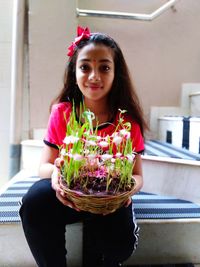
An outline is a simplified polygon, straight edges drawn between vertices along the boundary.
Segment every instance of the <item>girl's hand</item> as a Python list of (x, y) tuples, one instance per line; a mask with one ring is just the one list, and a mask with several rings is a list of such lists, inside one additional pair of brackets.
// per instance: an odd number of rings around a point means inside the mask
[(125, 204), (125, 207), (127, 207), (131, 204), (132, 200), (132, 198), (130, 196)]
[(61, 187), (60, 184), (61, 177), (60, 176), (60, 169), (63, 163), (63, 160), (59, 158), (58, 157), (55, 161), (54, 165), (54, 169), (51, 178), (52, 187), (56, 192), (56, 196), (60, 202), (64, 205), (74, 209), (77, 211), (80, 211), (72, 202), (67, 199), (67, 195)]

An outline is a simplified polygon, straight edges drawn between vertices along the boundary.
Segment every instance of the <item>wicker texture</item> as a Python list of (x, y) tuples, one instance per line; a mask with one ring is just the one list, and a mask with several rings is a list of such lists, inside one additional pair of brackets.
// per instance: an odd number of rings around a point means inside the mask
[(117, 193), (116, 195), (88, 194), (81, 193), (74, 190), (68, 189), (65, 182), (64, 181), (61, 185), (61, 186), (66, 193), (69, 200), (74, 203), (75, 206), (81, 210), (84, 211), (90, 212), (96, 214), (107, 214), (113, 212), (121, 207), (127, 202), (128, 198), (134, 194), (135, 188), (135, 182), (132, 189), (132, 190), (121, 193)]

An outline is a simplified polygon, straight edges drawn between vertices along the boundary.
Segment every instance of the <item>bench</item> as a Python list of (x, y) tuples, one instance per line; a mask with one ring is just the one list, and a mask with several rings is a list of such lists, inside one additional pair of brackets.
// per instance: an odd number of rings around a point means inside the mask
[(180, 148), (169, 143), (157, 140), (149, 140), (145, 142), (145, 154), (153, 156), (164, 157), (169, 157), (179, 159), (189, 160), (200, 161), (200, 154), (194, 153), (184, 148)]
[[(135, 213), (140, 229), (140, 234), (139, 245), (136, 251), (124, 264), (128, 266), (146, 264), (159, 264), (190, 263), (199, 264), (200, 262), (200, 206), (190, 201), (181, 200), (174, 197), (154, 194), (145, 192), (140, 192), (133, 197)], [(0, 193), (0, 236), (1, 240), (0, 245), (0, 266), (7, 267), (36, 267), (24, 237), (18, 213), (19, 207), (19, 201), (33, 183), (38, 180), (38, 176), (30, 176), (25, 172), (22, 171), (11, 179)], [(80, 267), (82, 263), (82, 250), (83, 246), (82, 241), (82, 223), (77, 223), (67, 227), (68, 263), (69, 267)]]

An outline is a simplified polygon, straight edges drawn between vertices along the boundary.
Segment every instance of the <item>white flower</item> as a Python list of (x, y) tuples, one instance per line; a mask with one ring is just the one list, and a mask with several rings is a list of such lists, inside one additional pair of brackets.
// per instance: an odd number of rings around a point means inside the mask
[(86, 146), (96, 146), (97, 145), (95, 141), (91, 140), (86, 140), (85, 142)]
[(108, 135), (104, 137), (104, 140), (107, 142), (111, 141), (110, 140), (110, 136)]
[(122, 155), (123, 154), (119, 152), (115, 154), (115, 156), (116, 158), (120, 158)]
[(127, 154), (126, 156), (129, 162), (133, 162), (133, 161), (135, 157), (135, 155), (133, 154)]
[[(115, 163), (116, 159), (114, 158), (112, 158), (111, 161), (113, 163)], [(114, 167), (114, 166), (113, 165), (113, 167)]]
[(119, 135), (119, 133), (117, 132), (115, 132), (111, 135), (114, 139), (114, 137)]
[(66, 156), (67, 154), (65, 149), (61, 149), (60, 154), (62, 156)]
[(100, 156), (102, 157), (101, 158), (103, 161), (112, 159), (113, 155), (109, 154), (104, 154)]
[(130, 132), (125, 129), (121, 129), (123, 130), (120, 130), (120, 135), (126, 138), (127, 139), (131, 138), (130, 137)]
[(100, 147), (104, 148), (109, 146), (109, 143), (106, 141), (101, 141), (98, 143)]
[(72, 135), (70, 136), (66, 136), (63, 141), (64, 143), (68, 145), (69, 144), (73, 144), (78, 142), (79, 140), (79, 138)]
[(83, 159), (83, 156), (80, 154), (73, 154), (73, 159), (77, 161), (79, 161)]
[(88, 149), (84, 149), (83, 151), (83, 155), (84, 154), (87, 156), (90, 152), (90, 150)]
[(113, 142), (117, 145), (119, 145), (122, 141), (122, 137), (120, 136), (116, 136), (113, 138)]
[(98, 156), (95, 154), (90, 154), (88, 155), (87, 156), (89, 160), (93, 160)]

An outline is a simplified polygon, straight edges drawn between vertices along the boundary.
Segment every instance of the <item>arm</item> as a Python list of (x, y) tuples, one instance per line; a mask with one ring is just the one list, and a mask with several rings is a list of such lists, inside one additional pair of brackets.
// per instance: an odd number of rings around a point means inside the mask
[[(60, 177), (59, 175), (59, 171), (60, 163), (59, 165), (60, 159), (58, 158), (59, 156), (59, 150), (49, 146), (45, 145), (43, 149), (39, 168), (39, 176), (42, 178), (51, 178), (51, 181), (52, 187), (55, 191), (56, 192), (56, 196), (62, 204), (71, 208), (75, 208), (78, 212), (80, 210), (76, 208), (73, 203), (68, 200), (66, 195), (65, 193), (60, 186), (60, 182), (59, 181)], [(57, 162), (56, 167), (54, 163), (57, 158)]]
[[(133, 176), (136, 182), (136, 186), (134, 192), (134, 194), (138, 192), (139, 192), (143, 185), (143, 180), (142, 165), (142, 161), (141, 156), (142, 155), (138, 154), (137, 153), (135, 161), (136, 160), (133, 171)], [(132, 201), (132, 199), (130, 196), (125, 205), (127, 207), (128, 207)]]
[(47, 146), (46, 143), (43, 149), (40, 164), (39, 169), (39, 173), (38, 173), (41, 178), (51, 178), (51, 176), (53, 172), (54, 168), (54, 164), (55, 160), (58, 156), (59, 154), (59, 150), (49, 146)]
[(135, 194), (136, 193), (142, 188), (143, 184), (143, 177), (142, 166), (142, 162), (141, 155), (139, 154), (136, 155), (136, 160), (133, 171), (133, 176), (136, 182)]

